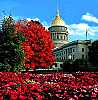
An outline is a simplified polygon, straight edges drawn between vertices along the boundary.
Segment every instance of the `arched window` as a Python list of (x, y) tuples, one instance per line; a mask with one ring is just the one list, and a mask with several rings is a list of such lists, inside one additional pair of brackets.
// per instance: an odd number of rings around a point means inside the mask
[(66, 40), (66, 36), (64, 34), (64, 40)]
[(59, 35), (57, 33), (57, 39), (59, 39)]

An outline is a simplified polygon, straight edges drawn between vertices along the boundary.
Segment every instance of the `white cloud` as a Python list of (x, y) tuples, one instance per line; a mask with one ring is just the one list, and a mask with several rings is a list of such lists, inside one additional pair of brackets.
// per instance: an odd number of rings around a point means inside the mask
[(27, 21), (31, 21), (31, 18), (26, 18)]
[(35, 21), (39, 21), (40, 23), (40, 19), (36, 17), (37, 18), (26, 18), (27, 21), (31, 21), (31, 20)]
[(30, 18), (26, 18), (29, 22), (31, 20), (35, 21), (39, 21), (45, 28), (46, 29), (50, 28), (49, 27), (48, 23), (46, 21), (42, 21), (38, 18), (37, 17), (32, 19)]
[(47, 28), (49, 27), (47, 22), (46, 21), (42, 21), (38, 18), (37, 17), (32, 19), (30, 18), (26, 18), (29, 22), (31, 20), (35, 21), (39, 21), (45, 28), (45, 29), (49, 29)]
[(91, 14), (90, 13), (86, 13), (84, 16), (83, 14), (81, 19), (87, 21), (91, 22), (98, 23), (98, 18), (97, 18)]
[(49, 27), (49, 24), (45, 21), (43, 21), (42, 24), (45, 28), (46, 29), (50, 28)]
[(94, 36), (97, 32), (98, 34), (98, 26), (89, 26), (88, 24), (84, 23), (78, 23), (80, 24), (75, 24), (67, 25), (68, 29), (70, 35), (76, 35), (84, 37), (86, 33), (86, 30), (88, 30), (88, 34), (92, 36)]
[(40, 22), (40, 19), (36, 17), (37, 18), (34, 18), (31, 20), (38, 21)]

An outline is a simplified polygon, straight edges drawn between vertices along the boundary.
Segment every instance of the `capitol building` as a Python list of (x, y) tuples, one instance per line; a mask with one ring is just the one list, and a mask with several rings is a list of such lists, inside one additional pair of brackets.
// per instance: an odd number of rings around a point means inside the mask
[(64, 22), (61, 17), (59, 13), (59, 10), (57, 10), (57, 14), (50, 27), (48, 28), (51, 33), (51, 37), (53, 40), (56, 48), (57, 47), (61, 47), (63, 45), (68, 43), (68, 34), (67, 27), (66, 27)]
[(55, 45), (55, 47), (53, 51), (55, 55), (56, 59), (56, 63), (60, 62), (59, 63), (59, 68), (61, 64), (65, 61), (69, 59), (73, 61), (75, 61), (77, 59), (81, 59), (88, 60), (88, 55), (89, 49), (87, 48), (91, 45), (92, 41), (90, 40), (77, 40), (69, 42), (68, 39), (69, 32), (68, 31), (64, 21), (63, 20), (60, 15), (59, 9), (58, 11), (57, 9), (57, 13), (55, 18), (52, 22), (50, 27), (48, 29), (51, 33), (51, 38), (52, 38)]

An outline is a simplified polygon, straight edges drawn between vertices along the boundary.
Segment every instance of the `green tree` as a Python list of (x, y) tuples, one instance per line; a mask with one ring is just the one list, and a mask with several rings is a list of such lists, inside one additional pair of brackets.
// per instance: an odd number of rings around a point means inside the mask
[(20, 68), (23, 56), (23, 53), (20, 46), (20, 41), (19, 43), (15, 41), (17, 40), (16, 39), (20, 36), (18, 35), (16, 35), (15, 32), (15, 23), (12, 17), (10, 16), (5, 18), (4, 19), (2, 23), (1, 33), (0, 36), (1, 34), (0, 49), (0, 71), (16, 71), (20, 69), (18, 68)]
[(88, 54), (89, 56), (89, 60), (94, 66), (98, 67), (98, 40), (96, 40), (96, 42), (95, 40), (89, 48), (89, 52)]
[(74, 70), (71, 62), (73, 61), (70, 60), (66, 60), (63, 64), (62, 66), (63, 70), (63, 71), (68, 72), (73, 72)]
[(74, 70), (77, 71), (83, 71), (88, 70), (85, 68), (87, 68), (86, 64), (86, 60), (84, 59), (76, 59), (73, 63)]

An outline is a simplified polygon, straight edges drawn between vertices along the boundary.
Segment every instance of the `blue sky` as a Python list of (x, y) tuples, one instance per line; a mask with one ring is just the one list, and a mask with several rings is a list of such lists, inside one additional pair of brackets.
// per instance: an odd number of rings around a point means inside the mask
[[(94, 39), (94, 40), (98, 39), (98, 0), (59, 0), (59, 4), (60, 14), (63, 20), (64, 20), (70, 34), (69, 36), (69, 40), (71, 41), (79, 39), (85, 39), (85, 33), (86, 27), (88, 30), (88, 39)], [(5, 16), (10, 14), (16, 19), (20, 19), (25, 18), (36, 19), (40, 20), (41, 23), (47, 27), (49, 27), (56, 14), (57, 4), (57, 0), (0, 0), (0, 18), (2, 18), (5, 14)]]

